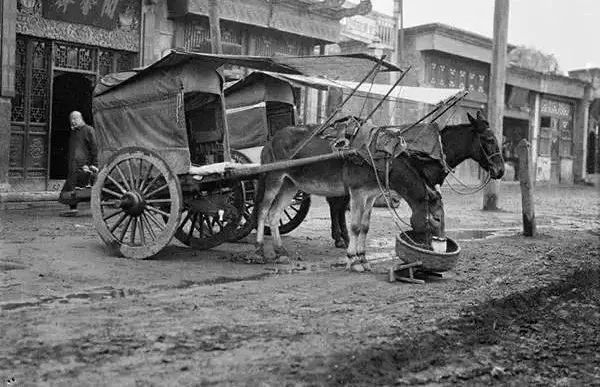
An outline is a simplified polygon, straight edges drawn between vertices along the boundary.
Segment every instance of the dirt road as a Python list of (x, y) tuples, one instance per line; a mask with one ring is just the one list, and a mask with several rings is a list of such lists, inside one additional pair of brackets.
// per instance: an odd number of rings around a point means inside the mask
[(540, 235), (534, 239), (520, 236), (520, 198), (517, 184), (502, 184), (501, 212), (481, 212), (481, 194), (467, 197), (445, 192), (448, 234), (458, 240), (463, 250), (456, 269), (423, 285), (390, 284), (385, 279), (396, 231), (386, 209), (375, 209), (370, 233), (368, 258), (377, 261), (375, 273), (357, 274), (328, 266), (345, 252), (333, 248), (329, 236), (327, 210), (324, 200), (316, 199), (304, 224), (284, 239), (284, 244), (300, 258), (304, 270), (295, 270), (293, 265), (250, 265), (238, 258), (253, 248), (247, 243), (226, 244), (207, 252), (195, 252), (174, 243), (152, 260), (138, 261), (108, 256), (92, 227), (89, 209), (76, 218), (57, 218), (59, 207), (0, 211), (0, 376), (23, 385), (349, 385), (412, 385), (483, 384), (600, 385), (600, 206), (597, 189), (590, 187), (538, 187), (535, 202)]

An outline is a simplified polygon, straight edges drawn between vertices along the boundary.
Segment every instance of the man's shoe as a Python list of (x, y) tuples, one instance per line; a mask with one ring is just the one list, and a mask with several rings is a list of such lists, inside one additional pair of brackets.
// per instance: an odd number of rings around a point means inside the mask
[(59, 214), (59, 216), (64, 217), (74, 217), (78, 215), (78, 210), (76, 209), (72, 209), (70, 210), (64, 211)]

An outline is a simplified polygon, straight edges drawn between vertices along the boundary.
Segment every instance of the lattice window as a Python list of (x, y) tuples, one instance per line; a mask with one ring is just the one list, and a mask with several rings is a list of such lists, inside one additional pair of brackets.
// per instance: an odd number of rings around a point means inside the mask
[(221, 34), (222, 50), (224, 54), (235, 54), (239, 55), (242, 54), (242, 31), (240, 27), (233, 24), (225, 22), (221, 24)]
[(114, 52), (105, 50), (99, 50), (98, 55), (99, 66), (98, 70), (100, 75), (104, 75), (113, 72), (114, 62)]
[(38, 122), (36, 123), (46, 122), (47, 118), (48, 104), (48, 49), (49, 45), (45, 42), (39, 41), (32, 42), (33, 47), (32, 54), (32, 64), (30, 110), (29, 115), (30, 122)]
[(186, 48), (192, 51), (211, 53), (210, 27), (207, 18), (194, 18), (186, 22), (184, 34), (185, 36)]
[(16, 41), (15, 86), (15, 95), (12, 101), (11, 121), (23, 122), (25, 118), (25, 90), (26, 68), (26, 41), (18, 37)]
[(60, 43), (55, 44), (54, 66), (58, 67), (89, 71), (95, 71), (95, 50), (91, 48)]
[(129, 53), (121, 52), (118, 54), (117, 63), (117, 69), (116, 69), (118, 72), (123, 71), (128, 71), (130, 70), (134, 67), (133, 64), (134, 55)]

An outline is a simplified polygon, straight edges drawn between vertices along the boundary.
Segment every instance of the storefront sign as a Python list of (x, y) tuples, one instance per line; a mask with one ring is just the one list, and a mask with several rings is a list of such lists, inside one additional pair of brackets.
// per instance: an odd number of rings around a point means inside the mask
[(541, 113), (546, 114), (565, 117), (571, 118), (572, 112), (572, 106), (568, 103), (551, 100), (543, 99), (541, 105)]
[(116, 28), (122, 19), (126, 22), (135, 16), (135, 11), (131, 1), (125, 0), (48, 0), (42, 2), (42, 12), (44, 18), (64, 21), (74, 23), (89, 25), (111, 30)]

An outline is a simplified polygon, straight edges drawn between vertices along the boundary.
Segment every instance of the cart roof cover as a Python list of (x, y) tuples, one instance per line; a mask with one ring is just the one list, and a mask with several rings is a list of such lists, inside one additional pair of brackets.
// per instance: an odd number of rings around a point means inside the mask
[[(187, 173), (191, 164), (186, 130), (182, 92), (199, 92), (222, 95), (223, 79), (216, 70), (224, 64), (228, 64), (281, 73), (315, 75), (325, 71), (337, 63), (341, 65), (364, 66), (368, 70), (374, 66), (378, 59), (368, 55), (360, 54), (314, 57), (261, 57), (207, 54), (173, 51), (156, 62), (144, 68), (131, 72), (110, 75), (103, 78), (95, 88), (93, 104), (94, 120), (100, 153), (100, 162), (105, 163), (110, 156), (120, 149), (131, 146), (136, 146), (155, 150), (164, 157), (175, 174)], [(401, 71), (398, 67), (386, 62), (382, 62), (383, 71)]]

